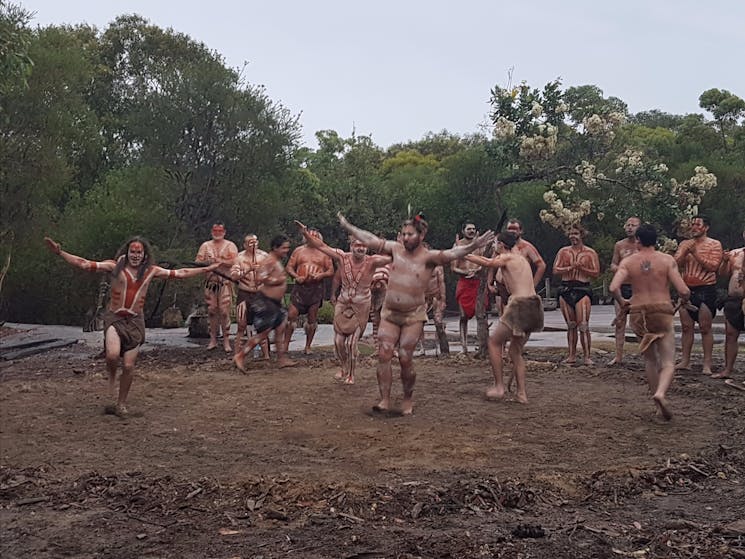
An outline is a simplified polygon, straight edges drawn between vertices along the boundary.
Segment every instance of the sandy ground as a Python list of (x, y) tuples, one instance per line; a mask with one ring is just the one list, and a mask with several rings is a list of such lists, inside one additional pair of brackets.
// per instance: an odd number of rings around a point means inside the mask
[(562, 366), (563, 350), (531, 346), (527, 351), (529, 405), (487, 401), (482, 394), (491, 380), (487, 363), (470, 357), (418, 358), (414, 417), (372, 413), (377, 394), (374, 359), (365, 357), (355, 386), (334, 383), (336, 367), (331, 349), (321, 345), (296, 368), (279, 370), (268, 362), (250, 362), (248, 375), (238, 373), (225, 353), (205, 351), (203, 346), (154, 345), (141, 356), (130, 400), (131, 415), (126, 421), (104, 413), (105, 385), (98, 344), (80, 344), (0, 364), (0, 555), (7, 557), (365, 558), (462, 557), (548, 558), (645, 557), (745, 557), (745, 393), (700, 374), (700, 356), (693, 371), (679, 375), (670, 395), (675, 417), (669, 423), (656, 416), (642, 376), (640, 358), (630, 355), (624, 367)]

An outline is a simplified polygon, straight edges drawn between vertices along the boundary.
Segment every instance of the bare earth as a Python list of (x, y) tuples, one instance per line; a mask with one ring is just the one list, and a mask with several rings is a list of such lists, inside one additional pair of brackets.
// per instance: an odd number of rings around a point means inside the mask
[(159, 558), (377, 558), (598, 558), (603, 557), (716, 558), (745, 557), (745, 393), (703, 376), (699, 369), (679, 375), (671, 393), (674, 421), (657, 419), (643, 380), (640, 358), (630, 355), (624, 368), (559, 366), (563, 351), (529, 350), (529, 405), (484, 400), (483, 393), (491, 379), (485, 362), (469, 358), (418, 358), (414, 417), (376, 416), (370, 406), (378, 400), (373, 360), (365, 358), (356, 386), (335, 384), (333, 352), (321, 349), (296, 368), (277, 370), (269, 363), (249, 363), (249, 375), (239, 374), (225, 354), (197, 349), (157, 349), (141, 355), (131, 396), (129, 420), (103, 414), (105, 387), (102, 360), (82, 344), (0, 365), (0, 555), (4, 557)]

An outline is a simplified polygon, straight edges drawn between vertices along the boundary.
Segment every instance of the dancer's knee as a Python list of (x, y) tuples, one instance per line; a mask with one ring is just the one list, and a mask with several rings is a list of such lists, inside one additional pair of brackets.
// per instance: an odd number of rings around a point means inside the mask
[(587, 322), (581, 322), (577, 324), (577, 328), (579, 332), (584, 333), (589, 332), (589, 323)]

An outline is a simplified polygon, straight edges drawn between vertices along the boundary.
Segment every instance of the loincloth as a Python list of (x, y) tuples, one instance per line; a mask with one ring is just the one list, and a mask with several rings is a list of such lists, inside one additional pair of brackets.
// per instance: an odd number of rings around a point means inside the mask
[(543, 302), (540, 296), (536, 295), (524, 297), (518, 297), (513, 295), (506, 306), (500, 319), (500, 323), (510, 328), (513, 336), (521, 337), (526, 336), (533, 332), (542, 330), (544, 325), (544, 319)]
[(253, 324), (258, 334), (265, 331), (275, 329), (283, 323), (287, 315), (287, 311), (281, 307), (281, 302), (270, 298), (259, 292), (251, 305), (254, 320)]
[(734, 328), (739, 331), (745, 331), (745, 298), (738, 296), (728, 296), (724, 303), (723, 312), (728, 323)]
[(716, 285), (710, 285), (689, 287), (691, 292), (689, 303), (699, 310), (690, 310), (686, 308), (685, 309), (693, 320), (695, 322), (699, 322), (699, 311), (702, 304), (705, 304), (708, 309), (710, 310), (712, 318), (716, 315), (717, 309), (717, 296)]
[(145, 340), (145, 324), (142, 315), (129, 316), (129, 315), (124, 316), (118, 315), (107, 309), (103, 315), (105, 333), (110, 326), (115, 329), (120, 339), (120, 357), (126, 352), (139, 347)]
[(460, 277), (458, 280), (456, 290), (455, 297), (465, 316), (470, 319), (475, 315), (477, 297), (478, 293), (478, 288), (480, 283), (480, 279), (475, 277), (473, 278)]
[(293, 287), (290, 299), (291, 304), (298, 310), (298, 314), (308, 314), (309, 309), (314, 306), (321, 306), (325, 292), (323, 280), (317, 282), (301, 283), (296, 283)]
[(592, 289), (589, 282), (569, 281), (562, 281), (561, 285), (558, 290), (558, 296), (562, 299), (574, 310), (577, 303), (586, 297), (592, 298)]
[(381, 313), (381, 319), (396, 325), (402, 327), (420, 322), (421, 323), (426, 322), (428, 319), (425, 305), (421, 305), (412, 311), (401, 311), (393, 310), (385, 306), (384, 303)]
[(246, 324), (253, 324), (254, 318), (254, 313), (251, 307), (251, 305), (256, 298), (258, 293), (246, 290), (238, 289), (237, 293), (236, 310), (238, 317), (240, 323), (244, 317)]
[(630, 319), (629, 324), (636, 335), (640, 340), (640, 352), (644, 353), (655, 341), (673, 333), (673, 322), (674, 310), (672, 302), (667, 301), (662, 303), (654, 303), (631, 306), (629, 310)]
[(371, 302), (369, 298), (367, 300), (358, 302), (347, 302), (343, 303), (337, 300), (335, 308), (333, 325), (335, 331), (345, 335), (352, 335), (358, 328), (362, 333), (366, 327), (369, 318), (371, 306)]

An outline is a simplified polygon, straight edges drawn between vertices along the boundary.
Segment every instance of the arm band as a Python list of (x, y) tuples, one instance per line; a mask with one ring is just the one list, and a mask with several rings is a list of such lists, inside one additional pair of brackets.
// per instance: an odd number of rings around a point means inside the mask
[(97, 262), (89, 262), (88, 267), (89, 270), (92, 271), (96, 271), (98, 270), (98, 266)]
[(168, 276), (169, 279), (176, 278), (177, 276), (176, 270), (170, 270)]

